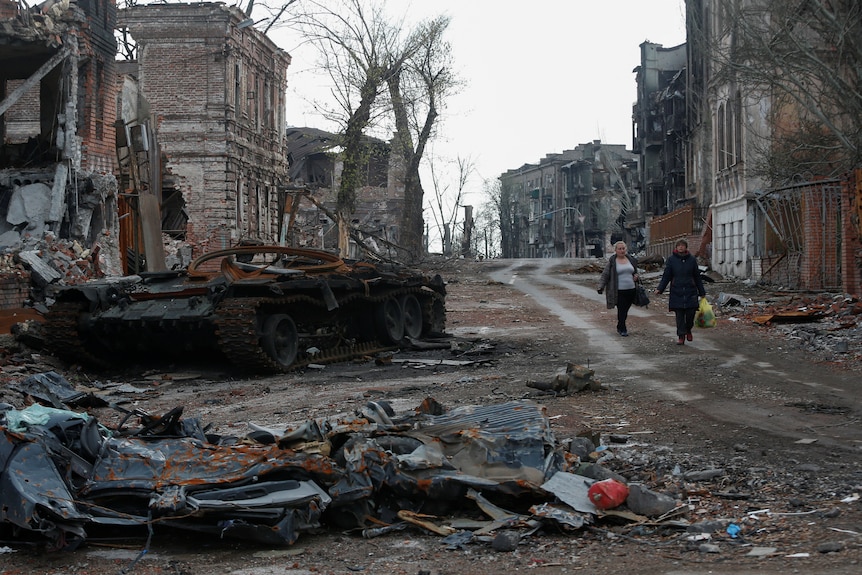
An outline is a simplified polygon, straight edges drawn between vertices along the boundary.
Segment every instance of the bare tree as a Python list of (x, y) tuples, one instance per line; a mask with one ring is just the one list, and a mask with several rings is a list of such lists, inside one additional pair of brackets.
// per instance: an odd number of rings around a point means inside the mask
[[(759, 151), (756, 164), (747, 166), (749, 170), (774, 182), (786, 180), (800, 173), (819, 176), (835, 175), (859, 166), (862, 156), (862, 2), (851, 0), (716, 0), (716, 21), (710, 53), (714, 56), (715, 82), (728, 86), (742, 94), (735, 102), (731, 93), (727, 118), (734, 114), (740, 123), (763, 112), (760, 102), (770, 102), (767, 121), (769, 129), (756, 144)], [(724, 149), (718, 149), (719, 159), (735, 145), (728, 129)], [(757, 104), (758, 108), (745, 109), (745, 102)], [(756, 130), (748, 136), (758, 137)]]
[(322, 68), (329, 75), (335, 107), (324, 114), (342, 126), (342, 155), (343, 165), (336, 209), (339, 225), (339, 247), (344, 252), (347, 248), (347, 225), (355, 208), (356, 192), (363, 182), (362, 169), (365, 163), (363, 139), (372, 129), (394, 123), (393, 153), (404, 169), (405, 203), (401, 225), (401, 243), (408, 256), (415, 257), (422, 251), (423, 215), (423, 193), (419, 172), (419, 166), (439, 113), (440, 100), (445, 96), (450, 70), (447, 59), (449, 52), (441, 38), (450, 20), (442, 17), (410, 27), (402, 20), (395, 20), (387, 13), (385, 0), (300, 0), (290, 21), (317, 50)]
[(458, 210), (462, 203), (465, 188), (471, 176), (475, 171), (475, 165), (471, 159), (459, 157), (456, 159), (458, 180), (454, 195), (450, 193), (450, 188), (448, 184), (444, 183), (436, 163), (432, 158), (428, 161), (432, 181), (433, 195), (431, 209), (432, 216), (438, 229), (442, 230), (441, 238), (443, 254), (449, 256), (453, 254), (452, 243), (452, 232), (457, 220)]
[(409, 45), (415, 46), (415, 51), (402, 61), (393, 61), (390, 67), (391, 73), (387, 80), (395, 123), (394, 152), (399, 155), (404, 167), (405, 205), (401, 223), (401, 244), (410, 259), (416, 259), (422, 250), (422, 237), (424, 222), (422, 215), (424, 196), (419, 170), (426, 146), (432, 135), (443, 101), (456, 85), (451, 62), (451, 47), (442, 39), (450, 21), (448, 17), (441, 16), (422, 24), (417, 28)]
[(504, 187), (499, 179), (485, 180), (483, 187), (488, 203), (496, 215), (496, 221), (499, 231), (501, 258), (511, 258), (519, 256), (519, 220), (520, 216), (516, 202), (516, 198), (512, 195), (511, 189)]
[(480, 205), (476, 211), (474, 233), (472, 237), (472, 244), (471, 248), (472, 252), (484, 258), (492, 258), (500, 255), (501, 247), (499, 213), (494, 204), (489, 201)]
[(331, 92), (339, 111), (332, 115), (342, 126), (343, 167), (337, 197), (336, 213), (339, 232), (339, 249), (343, 255), (348, 253), (349, 223), (355, 210), (356, 192), (363, 181), (362, 167), (365, 163), (363, 139), (374, 115), (379, 112), (379, 100), (394, 66), (399, 66), (409, 54), (404, 52), (399, 44), (400, 29), (393, 26), (384, 14), (382, 4), (372, 5), (368, 10), (363, 0), (342, 0), (336, 3), (305, 0), (298, 9), (302, 12), (293, 18), (306, 39), (316, 47), (322, 66), (332, 81)]

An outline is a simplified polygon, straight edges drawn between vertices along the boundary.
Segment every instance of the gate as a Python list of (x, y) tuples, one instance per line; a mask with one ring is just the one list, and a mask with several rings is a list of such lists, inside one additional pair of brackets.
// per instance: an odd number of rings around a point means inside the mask
[(755, 196), (761, 220), (756, 225), (756, 254), (761, 257), (761, 281), (794, 289), (817, 290), (840, 290), (842, 286), (841, 253), (842, 223), (842, 183), (839, 179), (803, 183), (765, 191)]

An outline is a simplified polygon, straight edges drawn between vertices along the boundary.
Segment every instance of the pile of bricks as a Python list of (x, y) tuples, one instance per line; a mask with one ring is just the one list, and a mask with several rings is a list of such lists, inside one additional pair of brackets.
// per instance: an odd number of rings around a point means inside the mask
[(44, 301), (48, 285), (76, 285), (102, 276), (98, 262), (98, 254), (83, 248), (76, 242), (57, 239), (49, 234), (38, 243), (14, 253), (0, 254), (0, 309), (11, 309), (24, 307), (28, 301)]

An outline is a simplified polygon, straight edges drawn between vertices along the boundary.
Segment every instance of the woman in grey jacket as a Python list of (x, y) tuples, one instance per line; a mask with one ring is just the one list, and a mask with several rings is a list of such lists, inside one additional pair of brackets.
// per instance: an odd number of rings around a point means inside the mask
[(670, 310), (675, 312), (676, 320), (676, 331), (678, 338), (677, 345), (684, 345), (686, 340), (692, 341), (692, 329), (696, 313), (699, 306), (699, 298), (705, 297), (705, 291), (696, 259), (688, 250), (688, 243), (684, 240), (678, 240), (673, 254), (666, 261), (664, 272), (655, 293), (660, 295), (670, 283), (670, 289), (668, 306)]
[(637, 275), (637, 259), (627, 254), (627, 247), (624, 242), (619, 241), (614, 245), (615, 253), (608, 261), (601, 275), (597, 290), (600, 295), (606, 291), (606, 301), (608, 310), (617, 307), (617, 332), (622, 336), (628, 336), (626, 323), (628, 312), (635, 299)]

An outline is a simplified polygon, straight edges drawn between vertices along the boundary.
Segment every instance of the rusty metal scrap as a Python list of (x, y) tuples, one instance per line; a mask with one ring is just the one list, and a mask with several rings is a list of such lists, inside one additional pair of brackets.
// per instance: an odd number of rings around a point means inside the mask
[[(359, 412), (302, 423), (280, 431), (255, 427), (250, 435), (263, 441), (205, 435), (197, 419), (183, 420), (181, 406), (160, 417), (134, 411), (115, 429), (107, 429), (89, 414), (35, 404), (21, 410), (0, 410), (0, 521), (48, 540), (54, 549), (72, 549), (86, 540), (88, 530), (97, 526), (130, 527), (171, 527), (272, 544), (293, 544), (302, 533), (330, 524), (342, 527), (366, 529), (407, 522), (444, 535), (454, 532), (453, 528), (430, 521), (432, 516), (462, 509), (471, 501), (484, 510), (497, 510), (488, 496), (524, 496), (526, 509), (506, 513), (506, 520), (492, 525), (540, 524), (528, 515), (526, 507), (549, 493), (540, 486), (557, 473), (569, 470), (569, 459), (554, 439), (544, 407), (529, 401), (515, 401), (493, 406), (468, 406), (446, 411), (422, 408), (397, 416), (385, 402), (372, 402)], [(137, 417), (141, 427), (126, 425), (132, 416)]]

